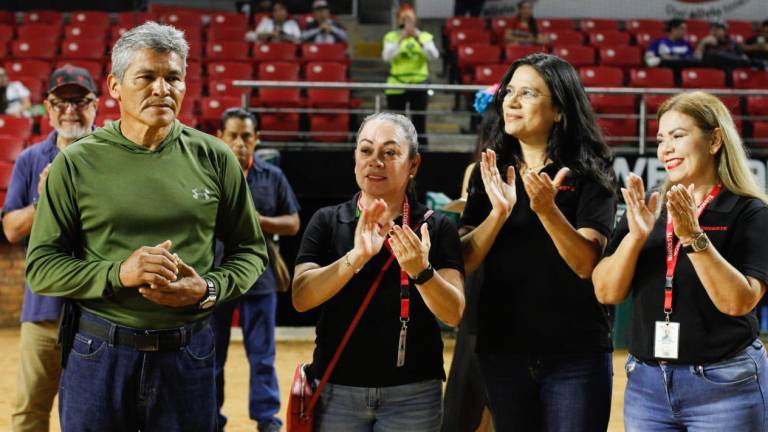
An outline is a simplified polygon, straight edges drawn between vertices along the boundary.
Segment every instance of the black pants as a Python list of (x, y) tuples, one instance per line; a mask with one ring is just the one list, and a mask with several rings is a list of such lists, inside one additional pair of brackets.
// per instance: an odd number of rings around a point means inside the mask
[[(426, 91), (406, 91), (401, 94), (387, 94), (387, 104), (388, 110), (395, 111), (405, 111), (407, 103), (409, 105), (410, 112), (417, 111), (426, 111), (427, 108), (428, 96)], [(419, 145), (427, 145), (426, 130), (426, 116), (423, 114), (411, 114), (410, 117), (418, 134)]]

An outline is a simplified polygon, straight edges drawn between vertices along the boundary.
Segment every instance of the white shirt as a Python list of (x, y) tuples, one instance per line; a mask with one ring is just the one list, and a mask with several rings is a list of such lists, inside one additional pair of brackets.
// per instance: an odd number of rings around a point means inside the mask
[(22, 101), (23, 98), (29, 98), (30, 92), (21, 82), (13, 81), (8, 83), (6, 90), (6, 97), (8, 102), (5, 114), (20, 114), (23, 108)]
[(269, 17), (264, 17), (257, 26), (256, 30), (256, 34), (270, 33), (277, 32), (284, 36), (283, 38), (291, 39), (294, 41), (299, 41), (301, 37), (301, 31), (296, 21), (289, 19), (283, 22), (283, 24), (276, 29), (273, 19)]

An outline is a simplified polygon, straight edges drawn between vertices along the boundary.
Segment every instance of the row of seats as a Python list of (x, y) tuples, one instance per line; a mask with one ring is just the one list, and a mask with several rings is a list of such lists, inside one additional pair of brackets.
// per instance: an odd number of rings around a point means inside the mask
[[(598, 117), (598, 122), (607, 141), (610, 145), (637, 145), (637, 138), (639, 130), (638, 121), (636, 118), (616, 118)], [(768, 121), (762, 120), (750, 121), (746, 121), (737, 116), (734, 119), (736, 127), (740, 134), (744, 139), (748, 147), (764, 149), (768, 148)], [(655, 135), (658, 128), (658, 121), (654, 118), (646, 120), (646, 140), (649, 145), (657, 141)]]

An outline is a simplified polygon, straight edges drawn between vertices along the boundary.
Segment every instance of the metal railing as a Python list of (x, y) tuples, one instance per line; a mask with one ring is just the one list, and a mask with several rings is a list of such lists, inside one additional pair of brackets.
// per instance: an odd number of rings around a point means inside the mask
[[(369, 108), (323, 108), (293, 107), (289, 108), (263, 107), (249, 107), (250, 99), (245, 94), (241, 100), (244, 107), (256, 113), (342, 114), (356, 114), (365, 115), (384, 110), (382, 99), (384, 90), (418, 90), (427, 91), (430, 95), (436, 92), (472, 94), (489, 86), (483, 85), (432, 84), (394, 84), (365, 82), (324, 82), (236, 80), (232, 82), (235, 87), (256, 88), (273, 88), (347, 90), (362, 92), (373, 92), (373, 106)], [(607, 140), (617, 154), (646, 154), (649, 150), (649, 133), (646, 129), (649, 115), (644, 98), (639, 97), (637, 112), (630, 114), (597, 114), (599, 119), (629, 119), (637, 121), (638, 132), (636, 136), (607, 136)], [(353, 145), (353, 133), (348, 131), (341, 132), (300, 132), (308, 141), (287, 141), (270, 143), (275, 147), (284, 148), (303, 148), (320, 146), (324, 149), (336, 148), (345, 149)], [(460, 134), (428, 134), (430, 140), (429, 151), (443, 151), (468, 153), (474, 151), (474, 133)], [(586, 87), (587, 94), (632, 95), (673, 95), (694, 89), (670, 88), (642, 88)], [(720, 96), (768, 96), (768, 90), (758, 89), (719, 89), (697, 89)], [(439, 115), (460, 115), (469, 118), (478, 115), (472, 110), (443, 110), (429, 109), (425, 111), (416, 111), (405, 109), (404, 114), (425, 114), (427, 118)], [(331, 136), (339, 138), (346, 137), (345, 142), (312, 142), (312, 136), (317, 137)], [(768, 116), (733, 115), (735, 119), (752, 121), (757, 120), (768, 121)], [(768, 138), (750, 139), (743, 140), (749, 144), (768, 147)], [(294, 136), (295, 132), (262, 131), (273, 136)], [(753, 148), (752, 152), (768, 154), (768, 148)], [(466, 138), (464, 143), (454, 144), (446, 143), (446, 139), (456, 141), (461, 138)]]

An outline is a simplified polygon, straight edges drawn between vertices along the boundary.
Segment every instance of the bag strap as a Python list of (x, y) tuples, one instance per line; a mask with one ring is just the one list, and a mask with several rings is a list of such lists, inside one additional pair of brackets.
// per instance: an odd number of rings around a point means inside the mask
[[(385, 274), (395, 259), (395, 255), (390, 255), (386, 262), (385, 262), (371, 286), (366, 296), (361, 304), (328, 365), (319, 383), (307, 405), (307, 409), (303, 412), (313, 412), (315, 406), (320, 397), (321, 393), (336, 365), (351, 336), (354, 331), (372, 299)], [(414, 230), (415, 231), (431, 217), (435, 213), (431, 210), (427, 210), (422, 221)]]

